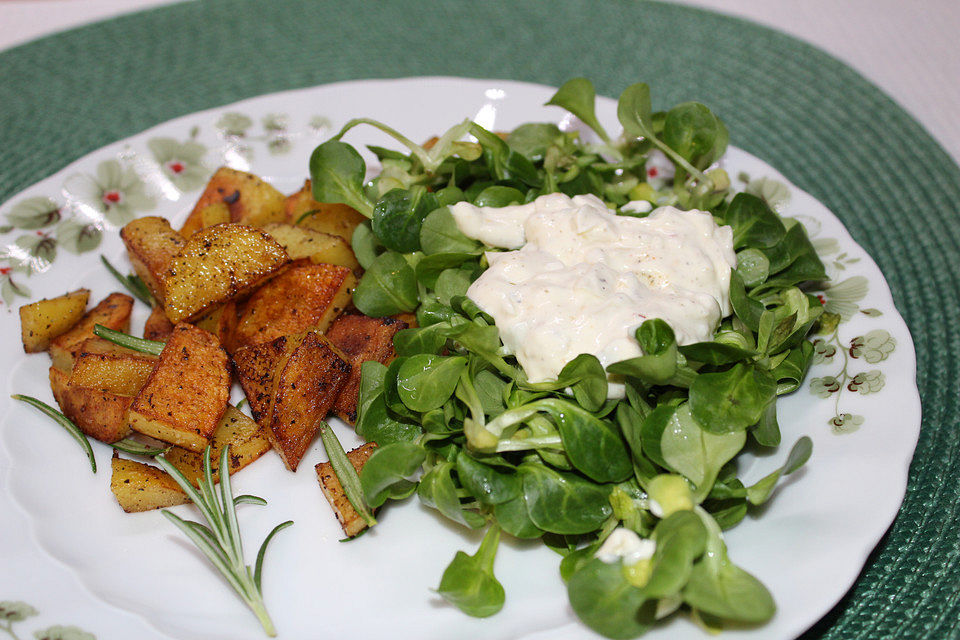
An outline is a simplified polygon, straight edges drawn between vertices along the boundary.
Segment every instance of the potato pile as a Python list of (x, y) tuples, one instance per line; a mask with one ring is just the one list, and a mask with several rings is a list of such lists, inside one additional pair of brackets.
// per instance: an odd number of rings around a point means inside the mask
[[(20, 311), (24, 349), (28, 352), (50, 351), (50, 385), (63, 413), (87, 435), (110, 444), (136, 433), (173, 446), (164, 456), (194, 482), (200, 476), (204, 449), (211, 445), (213, 462), (223, 447), (229, 446), (231, 475), (273, 448), (291, 471), (295, 471), (327, 414), (331, 411), (352, 425), (356, 420), (361, 362), (372, 359), (386, 364), (394, 358), (393, 335), (413, 322), (412, 318), (370, 318), (350, 309), (360, 267), (349, 245), (353, 230), (365, 218), (347, 206), (313, 201), (310, 183), (288, 198), (257, 176), (224, 167), (216, 172), (180, 230), (175, 230), (164, 217), (143, 217), (128, 223), (120, 232), (133, 267), (152, 295), (155, 304), (142, 332), (145, 339), (165, 342), (159, 356), (129, 349), (93, 335), (95, 324), (128, 333), (133, 297), (114, 292), (88, 311), (89, 290), (84, 289), (24, 306)], [(142, 511), (187, 502), (187, 497), (165, 472), (148, 464), (113, 455), (111, 488), (125, 512)], [(351, 508), (326, 467), (317, 465), (318, 478), (345, 531), (352, 526)], [(228, 403), (233, 382), (240, 384), (250, 405), (252, 419)], [(369, 455), (371, 443), (348, 454), (358, 467)]]

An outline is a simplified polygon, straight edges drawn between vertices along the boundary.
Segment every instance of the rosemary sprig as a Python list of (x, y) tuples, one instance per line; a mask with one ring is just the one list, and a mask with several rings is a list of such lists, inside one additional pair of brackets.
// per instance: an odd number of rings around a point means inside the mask
[(365, 498), (358, 473), (346, 454), (336, 435), (325, 421), (320, 425), (320, 436), (332, 468), (349, 502), (356, 512), (361, 516), (368, 526), (374, 526), (377, 522)]
[(93, 333), (97, 336), (112, 342), (120, 346), (134, 350), (154, 355), (160, 355), (166, 343), (164, 342), (144, 339), (111, 329), (99, 324), (95, 324)]
[(193, 486), (187, 478), (161, 455), (155, 459), (165, 471), (172, 476), (200, 511), (207, 524), (183, 519), (166, 509), (161, 512), (184, 533), (210, 561), (257, 617), (269, 637), (276, 637), (276, 630), (263, 602), (261, 582), (262, 566), (267, 545), (276, 533), (294, 523), (291, 519), (276, 526), (265, 538), (258, 552), (254, 569), (244, 563), (242, 543), (236, 513), (236, 505), (243, 503), (265, 505), (266, 501), (258, 497), (246, 495), (233, 497), (229, 472), (229, 446), (222, 449), (219, 463), (220, 475), (219, 492), (214, 488), (209, 445), (204, 452), (203, 476), (199, 483), (199, 490)]
[(93, 472), (96, 473), (96, 462), (92, 448), (86, 435), (70, 420), (61, 412), (42, 401), (33, 397), (19, 394), (13, 394), (10, 398), (24, 402), (38, 409), (51, 418), (66, 430), (80, 445), (84, 450), (89, 460)]
[(149, 306), (153, 306), (153, 299), (149, 290), (141, 278), (136, 275), (123, 275), (109, 262), (105, 256), (101, 254), (101, 261), (110, 273), (132, 294), (138, 299)]
[(164, 454), (171, 449), (173, 445), (168, 445), (161, 447), (154, 447), (139, 441), (131, 437), (127, 437), (110, 444), (113, 448), (129, 454), (153, 457)]

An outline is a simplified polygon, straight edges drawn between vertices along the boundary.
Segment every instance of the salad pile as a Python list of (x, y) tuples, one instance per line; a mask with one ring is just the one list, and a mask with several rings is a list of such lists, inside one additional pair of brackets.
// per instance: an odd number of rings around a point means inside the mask
[[(363, 363), (357, 434), (379, 445), (354, 482), (345, 482), (352, 505), (372, 523), (376, 507), (417, 494), (419, 500), (468, 529), (487, 529), (475, 555), (458, 552), (439, 580), (438, 593), (470, 615), (489, 616), (501, 609), (506, 595), (493, 570), (499, 537), (538, 538), (560, 555), (559, 570), (575, 612), (587, 626), (610, 638), (634, 638), (665, 617), (684, 611), (708, 629), (765, 622), (775, 613), (774, 599), (761, 582), (733, 563), (720, 532), (738, 524), (750, 510), (768, 500), (781, 477), (802, 467), (812, 452), (806, 436), (794, 443), (783, 466), (749, 487), (737, 478), (737, 456), (747, 447), (774, 448), (781, 443), (775, 400), (801, 385), (814, 350), (807, 336), (822, 317), (822, 303), (803, 288), (827, 276), (801, 224), (780, 217), (753, 194), (731, 192), (728, 176), (718, 165), (730, 138), (723, 123), (704, 105), (690, 102), (654, 113), (646, 84), (628, 86), (617, 103), (622, 134), (613, 139), (596, 118), (594, 88), (583, 78), (563, 85), (548, 103), (568, 110), (592, 131), (585, 136), (544, 123), (523, 124), (507, 134), (493, 133), (468, 120), (421, 146), (381, 123), (358, 118), (314, 151), (309, 166), (316, 201), (347, 203), (371, 219), (355, 230), (352, 246), (365, 272), (354, 294), (355, 307), (371, 317), (415, 312), (418, 326), (397, 333), (395, 361)], [(585, 353), (568, 362), (555, 381), (532, 382), (503, 346), (494, 322), (465, 293), (487, 266), (489, 248), (461, 233), (448, 206), (463, 201), (488, 208), (525, 203), (554, 192), (596, 195), (621, 215), (645, 216), (650, 208), (665, 205), (709, 211), (718, 224), (731, 226), (737, 263), (730, 280), (731, 315), (723, 319), (710, 341), (679, 345), (670, 326), (661, 319), (645, 320), (634, 333), (643, 355), (604, 367), (595, 356)], [(341, 138), (361, 123), (377, 127), (407, 148), (402, 152), (371, 146), (383, 169), (369, 181), (361, 154)], [(668, 159), (673, 177), (651, 180), (648, 164)], [(626, 386), (623, 398), (607, 398), (610, 375)]]

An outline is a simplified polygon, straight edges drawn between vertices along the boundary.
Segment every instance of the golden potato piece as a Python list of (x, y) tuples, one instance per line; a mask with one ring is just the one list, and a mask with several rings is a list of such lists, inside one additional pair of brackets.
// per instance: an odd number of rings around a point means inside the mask
[(129, 258), (135, 271), (150, 291), (154, 299), (162, 306), (164, 300), (164, 282), (173, 259), (180, 253), (185, 244), (183, 237), (173, 229), (165, 218), (154, 216), (147, 216), (133, 220), (122, 228), (120, 234), (127, 249)]
[(72, 385), (69, 380), (70, 374), (55, 367), (49, 367), (49, 380), (54, 397), (62, 412), (70, 420), (86, 435), (107, 443), (115, 442), (127, 436), (130, 431), (126, 418), (128, 409), (133, 399), (133, 396), (125, 396), (91, 387)]
[(75, 361), (74, 367), (68, 378), (71, 385), (91, 388), (131, 397), (135, 396), (143, 386), (158, 361), (157, 357), (147, 354), (127, 349), (98, 338), (93, 338), (85, 341)]
[(300, 221), (297, 225), (305, 228), (342, 237), (349, 245), (352, 240), (353, 232), (358, 225), (367, 219), (364, 216), (349, 206), (339, 203), (321, 204), (320, 210)]
[(159, 341), (166, 341), (173, 329), (173, 325), (167, 317), (163, 307), (155, 305), (145, 323), (143, 334), (144, 339)]
[(393, 344), (393, 336), (402, 329), (407, 328), (407, 323), (390, 317), (374, 318), (357, 314), (341, 315), (328, 330), (326, 336), (332, 344), (347, 356), (352, 367), (351, 373), (336, 400), (333, 409), (335, 414), (349, 424), (356, 423), (361, 373), (361, 365), (364, 361), (375, 360), (385, 365), (390, 363), (396, 356)]
[[(233, 406), (228, 406), (214, 432), (211, 441), (211, 469), (215, 482), (219, 482), (219, 459), (223, 448), (229, 445), (229, 471), (231, 475), (242, 469), (260, 457), (270, 449), (270, 443), (257, 423)], [(163, 456), (196, 486), (203, 475), (203, 454), (178, 447), (173, 447)]]
[(352, 293), (357, 281), (352, 271), (346, 267), (324, 264), (314, 265), (310, 264), (290, 268), (263, 285), (247, 302), (234, 334), (233, 345), (235, 349), (271, 341), (278, 337), (316, 330), (321, 332), (325, 331), (350, 302)]
[(232, 222), (231, 217), (230, 206), (222, 201), (218, 201), (198, 210), (185, 222), (185, 226), (181, 231), (181, 235), (188, 236), (200, 229), (209, 227), (214, 225)]
[(112, 293), (86, 313), (70, 330), (56, 337), (50, 342), (49, 350), (54, 366), (64, 371), (72, 370), (75, 358), (85, 341), (94, 337), (93, 331), (96, 324), (100, 324), (115, 330), (125, 332), (129, 329), (130, 316), (133, 304), (133, 298), (125, 294), (117, 293)]
[(192, 325), (183, 323), (176, 325), (146, 383), (132, 402), (128, 415), (131, 428), (145, 435), (201, 453), (207, 445), (227, 406), (231, 379), (228, 359), (215, 336)]
[(199, 231), (188, 239), (181, 253), (174, 258), (165, 281), (164, 307), (169, 320), (173, 323), (198, 319), (213, 308), (251, 290), (289, 261), (284, 249), (271, 237), (259, 229), (237, 224), (221, 224)]
[(268, 342), (238, 349), (232, 355), (233, 364), (239, 381), (249, 403), (254, 420), (265, 425), (269, 415), (270, 404), (276, 390), (276, 375), (303, 338), (303, 334), (294, 336), (283, 336)]
[(140, 512), (183, 504), (190, 501), (188, 497), (172, 477), (162, 470), (146, 464), (121, 458), (115, 453), (111, 461), (111, 489), (122, 509), (127, 513)]
[(69, 330), (79, 322), (85, 312), (90, 293), (89, 289), (77, 289), (79, 290), (51, 299), (45, 299), (29, 304), (21, 306), (19, 310), (22, 342), (25, 352), (30, 353), (46, 350), (53, 339)]
[[(301, 190), (286, 199), (286, 218), (289, 223), (317, 231), (342, 237), (349, 245), (351, 241), (354, 228), (368, 218), (347, 205), (339, 203), (320, 203), (313, 199), (311, 181), (307, 180)], [(303, 217), (307, 212), (312, 215)]]
[[(326, 462), (317, 464), (315, 468), (322, 491), (332, 508), (346, 535), (351, 538), (361, 532), (367, 525), (363, 518), (358, 514), (349, 501), (330, 463)], [(359, 473), (376, 448), (376, 443), (367, 443), (345, 454), (355, 469)]]
[[(272, 186), (255, 175), (227, 167), (221, 167), (214, 174), (184, 224), (180, 232), (186, 238), (213, 223), (222, 222), (232, 222), (255, 226), (261, 226), (273, 222), (282, 222), (285, 218), (285, 197)], [(223, 220), (224, 205), (229, 217)]]
[(238, 316), (236, 303), (232, 301), (228, 302), (216, 308), (209, 312), (194, 323), (198, 327), (216, 335), (221, 345), (226, 346), (231, 344), (233, 339), (233, 335), (238, 322)]
[(350, 373), (350, 365), (339, 357), (328, 341), (319, 333), (309, 332), (290, 355), (276, 379), (276, 390), (272, 400), (266, 434), (290, 471), (295, 470), (318, 430), (320, 422), (325, 417)]
[(308, 259), (315, 264), (330, 264), (344, 266), (349, 268), (356, 272), (360, 271), (360, 266), (350, 246), (343, 237), (288, 224), (272, 224), (264, 226), (264, 230), (277, 240), (284, 248), (292, 260)]

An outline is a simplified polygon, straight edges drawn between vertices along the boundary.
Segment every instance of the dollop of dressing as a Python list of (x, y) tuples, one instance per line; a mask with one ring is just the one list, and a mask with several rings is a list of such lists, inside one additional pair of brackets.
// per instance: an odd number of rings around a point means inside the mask
[[(497, 208), (478, 207), (461, 201), (450, 208), (462, 233), (493, 247), (513, 250), (486, 253), (490, 267), (472, 284), (466, 295), (494, 320), (506, 349), (515, 355), (531, 382), (555, 380), (565, 364), (581, 353), (594, 354), (604, 366), (643, 354), (633, 334), (645, 319), (660, 318), (671, 326), (680, 345), (709, 340), (723, 316), (730, 314), (729, 285), (731, 271), (736, 265), (730, 226), (719, 227), (708, 212), (660, 207), (644, 218), (617, 215), (594, 195), (569, 197), (563, 194), (548, 194), (528, 204)], [(611, 398), (623, 394), (621, 385), (611, 385)]]
[(640, 561), (652, 558), (656, 550), (656, 543), (653, 539), (642, 539), (632, 530), (622, 527), (617, 527), (608, 537), (596, 552), (595, 557), (606, 563), (612, 563), (623, 560), (624, 564), (630, 565)]

